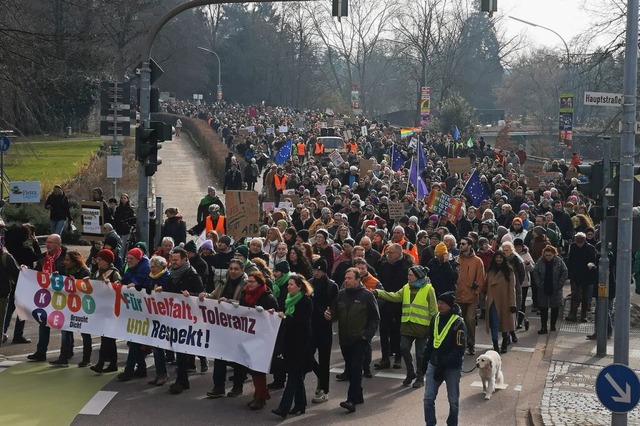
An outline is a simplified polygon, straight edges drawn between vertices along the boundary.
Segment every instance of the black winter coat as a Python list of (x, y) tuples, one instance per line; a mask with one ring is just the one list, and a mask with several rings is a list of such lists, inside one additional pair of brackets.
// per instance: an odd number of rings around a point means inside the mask
[(19, 273), (19, 267), (16, 261), (10, 253), (5, 251), (1, 253), (0, 266), (0, 299), (4, 299), (8, 298), (13, 288), (17, 282)]
[[(284, 352), (285, 370), (289, 373), (297, 373), (301, 372), (305, 373), (311, 371), (312, 365), (311, 325), (311, 318), (313, 310), (313, 305), (310, 297), (303, 295), (296, 305), (294, 313), (284, 319), (282, 326), (284, 329)], [(284, 311), (284, 305), (279, 308)]]

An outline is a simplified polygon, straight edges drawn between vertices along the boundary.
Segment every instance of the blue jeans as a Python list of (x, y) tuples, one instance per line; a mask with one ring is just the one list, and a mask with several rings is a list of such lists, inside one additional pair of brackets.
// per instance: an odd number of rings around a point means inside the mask
[(489, 310), (489, 317), (491, 334), (493, 342), (498, 340), (498, 336), (500, 320), (499, 316), (497, 312), (497, 309), (494, 303), (492, 303)]
[[(461, 376), (461, 367), (454, 369), (445, 369), (443, 376), (447, 390), (450, 411), (447, 420), (447, 426), (458, 426), (459, 401), (460, 391), (459, 387)], [(437, 424), (435, 408), (435, 400), (437, 396), (439, 388), (442, 382), (434, 380), (434, 373), (436, 368), (433, 364), (429, 363), (426, 374), (426, 381), (424, 401), (424, 409), (425, 421), (427, 426), (434, 426)]]
[(153, 353), (156, 372), (156, 376), (167, 376), (167, 368), (165, 354), (165, 350), (160, 348), (153, 348)]
[(65, 225), (66, 220), (58, 220), (56, 221), (52, 220), (50, 221), (51, 227), (51, 233), (61, 235)]

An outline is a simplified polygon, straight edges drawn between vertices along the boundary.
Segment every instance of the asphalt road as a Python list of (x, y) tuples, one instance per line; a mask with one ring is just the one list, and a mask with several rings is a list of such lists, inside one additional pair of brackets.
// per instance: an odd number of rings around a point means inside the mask
[[(238, 425), (250, 422), (256, 425), (270, 425), (275, 423), (320, 425), (341, 423), (366, 426), (371, 423), (416, 425), (424, 424), (423, 405), (424, 389), (405, 388), (401, 383), (405, 374), (404, 369), (374, 372), (374, 379), (364, 379), (365, 403), (352, 415), (339, 407), (339, 402), (346, 399), (347, 382), (336, 382), (334, 373), (342, 372), (343, 365), (336, 337), (332, 357), (332, 376), (330, 401), (320, 404), (309, 403), (306, 415), (292, 416), (283, 421), (269, 412), (278, 405), (282, 391), (272, 392), (272, 398), (262, 411), (252, 412), (245, 406), (251, 399), (253, 388), (250, 381), (245, 383), (243, 395), (237, 398), (207, 399), (204, 393), (212, 387), (212, 366), (206, 374), (196, 373), (190, 377), (191, 388), (180, 395), (171, 395), (168, 391), (168, 384), (162, 387), (149, 386), (145, 378), (122, 383), (115, 379), (116, 374), (96, 376), (89, 370), (77, 368), (73, 362), (68, 368), (54, 368), (45, 363), (26, 363), (25, 355), (31, 352), (33, 345), (8, 345), (2, 348), (2, 354), (15, 353), (8, 358), (13, 362), (0, 362), (0, 387), (3, 391), (0, 400), (0, 424), (40, 425), (93, 425), (97, 424), (142, 425), (161, 422), (165, 424), (202, 424), (212, 422), (225, 425)], [(522, 424), (525, 414), (520, 409), (528, 400), (530, 394), (540, 391), (536, 379), (545, 340), (536, 334), (538, 320), (534, 316), (530, 331), (521, 330), (519, 343), (511, 346), (509, 352), (502, 357), (506, 388), (497, 391), (490, 401), (484, 400), (477, 370), (463, 375), (461, 383), (460, 414), (460, 425), (505, 425)], [(445, 424), (448, 411), (446, 389), (442, 385), (436, 406), (439, 423)], [(491, 345), (482, 320), (477, 331), (477, 355), (485, 351)], [(309, 402), (316, 385), (316, 376), (310, 373), (305, 382)], [(57, 358), (58, 333), (52, 332), (49, 360)], [(26, 335), (36, 340), (38, 331), (34, 322), (27, 322)], [(121, 371), (126, 357), (126, 342), (118, 342)], [(464, 370), (472, 370), (476, 358), (466, 355)], [(377, 337), (374, 341), (374, 362), (380, 355)], [(34, 389), (33, 398), (25, 398), (30, 389)], [(79, 361), (80, 348), (76, 348), (75, 362)], [(97, 339), (92, 361), (97, 359)], [(81, 342), (79, 334), (75, 341), (77, 345)], [(154, 359), (150, 356), (146, 360), (152, 364)], [(150, 366), (149, 377), (155, 373)]]

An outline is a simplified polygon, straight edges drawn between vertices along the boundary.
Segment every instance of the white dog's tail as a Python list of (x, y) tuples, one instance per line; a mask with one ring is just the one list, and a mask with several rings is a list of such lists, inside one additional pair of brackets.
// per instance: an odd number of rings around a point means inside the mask
[(503, 385), (504, 383), (504, 378), (503, 373), (500, 369), (497, 373), (496, 378), (496, 384), (499, 385)]

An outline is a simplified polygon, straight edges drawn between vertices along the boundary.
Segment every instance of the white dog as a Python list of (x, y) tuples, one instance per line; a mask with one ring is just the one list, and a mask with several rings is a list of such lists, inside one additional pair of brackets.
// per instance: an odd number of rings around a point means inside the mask
[(486, 400), (490, 399), (495, 389), (496, 384), (500, 385), (504, 383), (504, 379), (501, 367), (501, 358), (498, 352), (489, 349), (485, 354), (479, 356), (476, 361), (476, 366), (479, 370), (479, 374), (481, 379)]

